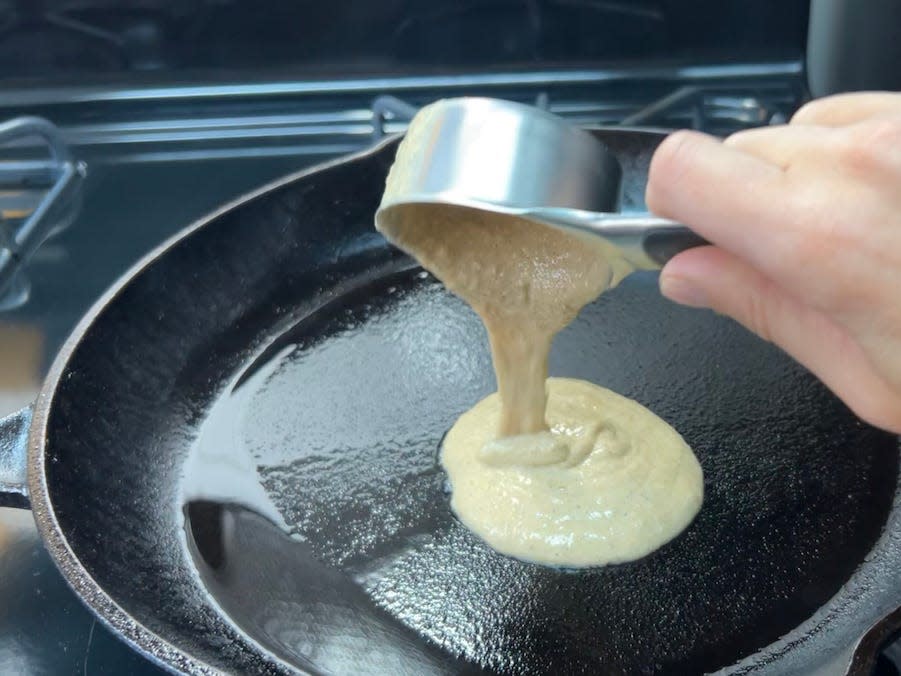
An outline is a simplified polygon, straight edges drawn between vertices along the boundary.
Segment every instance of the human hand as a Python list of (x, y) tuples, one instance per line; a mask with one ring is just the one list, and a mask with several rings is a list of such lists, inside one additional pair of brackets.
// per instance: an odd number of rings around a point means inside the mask
[(713, 244), (681, 253), (667, 264), (659, 277), (662, 294), (679, 303), (712, 309), (732, 317), (766, 340), (774, 342), (820, 378), (864, 421), (901, 434), (901, 93), (861, 93), (824, 98), (804, 105), (788, 124), (740, 132), (722, 141), (697, 132), (681, 131), (669, 136), (656, 151), (649, 173), (646, 201), (653, 213), (685, 223)]

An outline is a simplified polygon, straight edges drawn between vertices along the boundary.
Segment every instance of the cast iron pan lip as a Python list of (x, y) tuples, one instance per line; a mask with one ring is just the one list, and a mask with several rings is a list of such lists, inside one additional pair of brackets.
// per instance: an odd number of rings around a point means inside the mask
[[(45, 460), (47, 427), (58, 386), (72, 356), (84, 337), (107, 307), (132, 281), (175, 246), (224, 214), (279, 188), (327, 169), (372, 158), (397, 143), (401, 134), (388, 137), (368, 149), (291, 173), (230, 201), (167, 239), (136, 262), (91, 306), (66, 340), (53, 362), (35, 403), (28, 441), (28, 485), (33, 515), (39, 532), (54, 562), (70, 586), (89, 609), (104, 625), (120, 636), (133, 648), (160, 666), (176, 673), (199, 674), (219, 674), (218, 669), (173, 645), (136, 620), (109, 595), (87, 571), (68, 542), (58, 522), (50, 496), (45, 473)], [(831, 601), (781, 639), (721, 670), (726, 673), (736, 670), (748, 672), (763, 668), (773, 659), (778, 659), (798, 643), (806, 642), (829, 617), (821, 617), (823, 611), (831, 607)], [(901, 606), (887, 612), (864, 632), (850, 650), (845, 667), (848, 674), (861, 674), (872, 662), (883, 638), (901, 627)], [(628, 132), (660, 137), (668, 131), (663, 129), (620, 127), (585, 127), (591, 131)], [(271, 661), (296, 673), (306, 673), (280, 659), (247, 637)], [(893, 511), (899, 509), (901, 502), (897, 497)], [(876, 547), (887, 535), (884, 531)]]

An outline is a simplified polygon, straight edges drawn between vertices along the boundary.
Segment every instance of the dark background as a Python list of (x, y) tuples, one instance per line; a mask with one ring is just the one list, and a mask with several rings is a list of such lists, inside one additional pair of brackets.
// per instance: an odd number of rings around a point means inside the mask
[(330, 2), (297, 0), (8, 0), (0, 4), (0, 78), (7, 80), (65, 79), (68, 83), (143, 78), (159, 80), (239, 78), (249, 72), (326, 75), (346, 73), (390, 73), (430, 70), (557, 67), (626, 60), (741, 60), (795, 56), (803, 52), (806, 37), (808, 0), (632, 0), (342, 0)]

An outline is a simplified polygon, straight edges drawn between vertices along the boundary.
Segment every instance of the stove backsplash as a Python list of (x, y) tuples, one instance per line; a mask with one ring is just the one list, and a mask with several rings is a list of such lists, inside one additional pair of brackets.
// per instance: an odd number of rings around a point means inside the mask
[(0, 81), (39, 84), (50, 81), (78, 83), (153, 81), (167, 83), (241, 77), (252, 73), (341, 76), (351, 74), (397, 74), (443, 70), (556, 68), (622, 60), (675, 59), (729, 62), (801, 56), (805, 47), (809, 0), (692, 0), (513, 0), (266, 0), (1, 0), (0, 5)]

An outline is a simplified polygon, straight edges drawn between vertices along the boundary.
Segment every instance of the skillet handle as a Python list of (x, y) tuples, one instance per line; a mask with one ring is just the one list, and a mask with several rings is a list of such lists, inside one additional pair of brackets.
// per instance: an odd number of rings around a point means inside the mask
[(0, 420), (0, 507), (30, 508), (27, 484), (27, 442), (33, 407), (29, 406)]
[(901, 606), (875, 623), (860, 640), (855, 647), (845, 676), (867, 676), (873, 674), (879, 654), (897, 634), (901, 629)]

